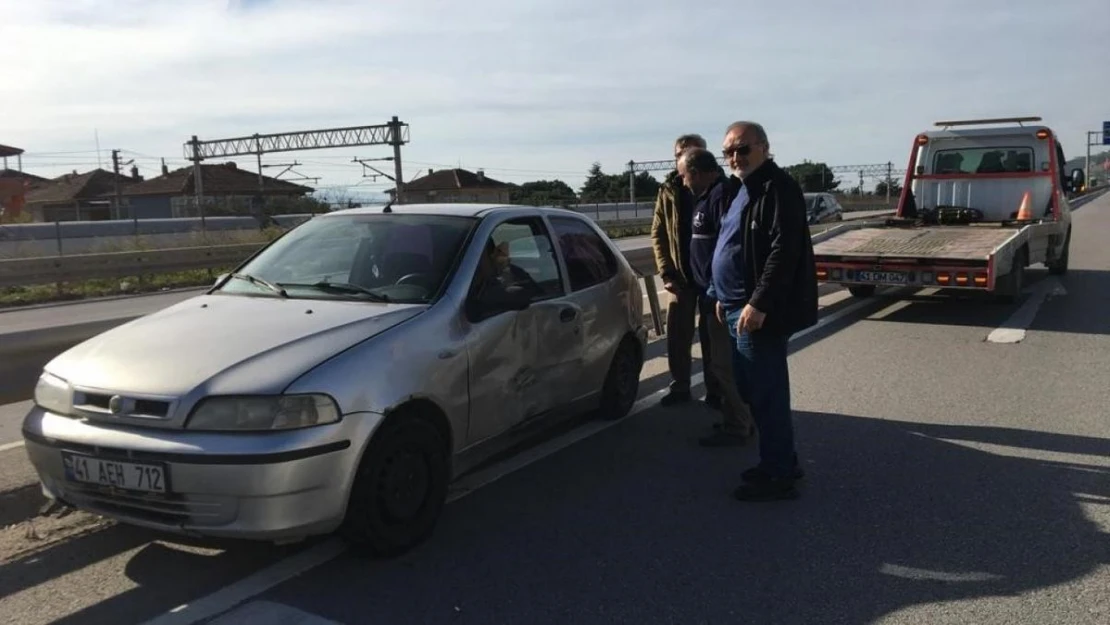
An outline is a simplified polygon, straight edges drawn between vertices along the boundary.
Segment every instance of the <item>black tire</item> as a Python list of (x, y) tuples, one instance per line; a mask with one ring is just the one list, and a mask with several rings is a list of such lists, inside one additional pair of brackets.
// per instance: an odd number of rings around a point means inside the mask
[(1071, 229), (1069, 228), (1065, 237), (1063, 253), (1061, 257), (1046, 264), (1048, 270), (1051, 275), (1065, 275), (1068, 269), (1070, 250), (1070, 245)]
[(1011, 304), (1016, 303), (1021, 296), (1025, 281), (1024, 277), (1026, 265), (1026, 250), (1023, 248), (1015, 254), (1011, 271), (1003, 277), (1003, 288), (998, 291), (997, 299), (1000, 303), (1007, 304)]
[(874, 295), (877, 287), (874, 285), (852, 285), (848, 287), (848, 289), (851, 295), (858, 298), (866, 298)]
[(394, 416), (373, 438), (364, 453), (353, 486), (341, 534), (355, 550), (374, 557), (393, 557), (411, 550), (429, 537), (434, 529), (446, 501), (450, 477), (448, 444), (433, 424), (418, 415), (403, 414)]
[(643, 364), (643, 358), (633, 338), (626, 337), (620, 344), (614, 356), (604, 382), (598, 416), (605, 420), (615, 420), (623, 418), (628, 414), (638, 398), (640, 376)]

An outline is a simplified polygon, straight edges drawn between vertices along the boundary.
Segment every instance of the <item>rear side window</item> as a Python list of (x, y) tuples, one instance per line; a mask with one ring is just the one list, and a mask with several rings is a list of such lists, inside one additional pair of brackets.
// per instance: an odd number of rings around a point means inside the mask
[(985, 174), (1008, 173), (1025, 173), (1034, 171), (1034, 153), (1031, 148), (1022, 146), (1006, 147), (972, 148), (939, 150), (934, 155), (933, 174)]
[(578, 219), (553, 216), (550, 220), (566, 263), (572, 291), (579, 291), (607, 281), (617, 274), (619, 266), (617, 259), (607, 244), (589, 225)]

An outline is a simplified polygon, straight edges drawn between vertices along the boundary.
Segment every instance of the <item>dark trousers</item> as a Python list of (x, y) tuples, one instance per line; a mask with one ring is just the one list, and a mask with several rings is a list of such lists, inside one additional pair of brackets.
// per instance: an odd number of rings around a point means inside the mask
[[(695, 327), (697, 331), (702, 353), (703, 370), (708, 372), (711, 364), (711, 342), (703, 302), (703, 296), (698, 289), (688, 286), (671, 295), (671, 299), (667, 309), (666, 328), (666, 340), (669, 369), (672, 377), (671, 390), (678, 392), (689, 392), (691, 387), (692, 349)], [(704, 375), (707, 396), (721, 396), (720, 386), (712, 375)]]
[(768, 333), (767, 331), (736, 332), (741, 310), (727, 311), (726, 320), (730, 334), (735, 341), (733, 352), (733, 372), (740, 397), (749, 405), (759, 436), (760, 467), (772, 476), (788, 478), (792, 475), (797, 458), (796, 454), (787, 356), (790, 335)]

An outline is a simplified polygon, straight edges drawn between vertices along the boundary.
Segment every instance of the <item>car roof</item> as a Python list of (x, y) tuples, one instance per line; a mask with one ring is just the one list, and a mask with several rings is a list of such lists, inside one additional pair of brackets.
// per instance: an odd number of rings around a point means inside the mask
[[(390, 212), (394, 214), (417, 214), (455, 216), (480, 217), (498, 213), (541, 213), (555, 215), (584, 217), (580, 212), (553, 206), (538, 206), (503, 204), (477, 203), (414, 203), (412, 204), (396, 204), (390, 205)], [(386, 205), (378, 205), (332, 211), (327, 215), (359, 215), (382, 214)]]

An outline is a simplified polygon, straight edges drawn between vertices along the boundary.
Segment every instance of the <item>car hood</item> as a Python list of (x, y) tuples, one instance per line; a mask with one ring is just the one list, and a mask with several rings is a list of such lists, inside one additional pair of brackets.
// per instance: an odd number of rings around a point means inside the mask
[(179, 398), (200, 389), (206, 394), (277, 393), (309, 369), (347, 348), (401, 323), (427, 308), (422, 305), (390, 304), (343, 300), (314, 300), (208, 294), (190, 299), (106, 331), (58, 355), (45, 370), (83, 388)]

